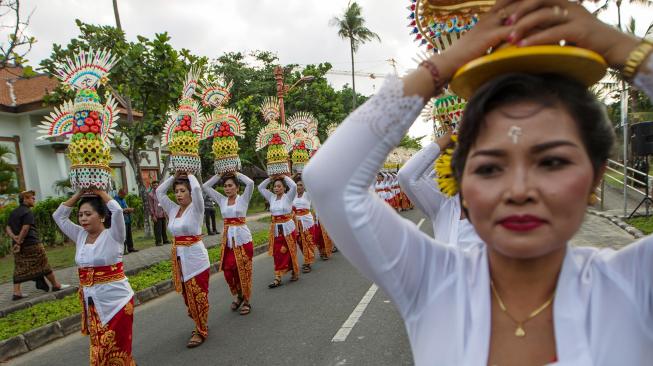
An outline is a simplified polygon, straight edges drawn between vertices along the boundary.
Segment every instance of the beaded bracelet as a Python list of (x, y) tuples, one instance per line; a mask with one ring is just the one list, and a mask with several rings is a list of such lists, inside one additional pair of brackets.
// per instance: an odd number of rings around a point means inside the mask
[(635, 75), (642, 63), (646, 60), (647, 56), (653, 52), (653, 42), (646, 40), (642, 40), (642, 42), (632, 51), (630, 53), (624, 67), (622, 71), (622, 76), (627, 80), (631, 80)]
[(436, 65), (432, 61), (427, 59), (422, 61), (418, 66), (425, 68), (431, 75), (432, 80), (434, 83), (436, 94), (439, 94), (446, 84), (446, 81), (441, 80), (439, 71)]

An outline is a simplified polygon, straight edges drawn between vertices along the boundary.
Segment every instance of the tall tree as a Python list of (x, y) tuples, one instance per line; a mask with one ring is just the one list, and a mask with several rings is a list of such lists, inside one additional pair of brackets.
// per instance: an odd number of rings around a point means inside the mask
[(355, 2), (348, 5), (341, 17), (333, 17), (330, 22), (331, 26), (338, 26), (338, 35), (343, 39), (348, 39), (350, 44), (350, 48), (352, 75), (352, 87), (353, 91), (352, 96), (353, 100), (352, 109), (356, 108), (355, 73), (355, 68), (354, 55), (358, 50), (361, 45), (370, 41), (375, 40), (381, 41), (379, 35), (373, 32), (365, 26), (365, 20), (362, 14), (362, 8)]
[[(21, 14), (21, 5), (20, 0), (0, 0), (0, 28), (8, 30), (7, 41), (0, 42), (0, 70), (5, 68), (9, 65), (21, 65), (26, 61), (24, 58), (31, 49), (33, 45), (36, 41), (35, 37), (24, 34), (31, 18), (31, 13), (24, 19)], [(31, 72), (31, 67), (27, 69)]]
[[(119, 62), (114, 66), (109, 77), (108, 88), (126, 111), (127, 118), (121, 118), (118, 122), (117, 132), (113, 141), (115, 146), (130, 163), (138, 186), (139, 195), (143, 201), (144, 214), (147, 218), (148, 207), (147, 192), (141, 173), (142, 150), (150, 149), (155, 139), (160, 135), (168, 108), (176, 103), (181, 91), (183, 81), (192, 64), (202, 65), (207, 63), (206, 58), (200, 58), (193, 55), (187, 50), (176, 51), (169, 43), (170, 39), (167, 33), (156, 34), (152, 40), (138, 35), (136, 42), (127, 42), (123, 31), (110, 26), (101, 26), (86, 24), (76, 20), (81, 35), (74, 39), (65, 47), (54, 44), (52, 54), (41, 62), (41, 66), (52, 74), (65, 59), (76, 54), (82, 49), (111, 49), (114, 56), (119, 58)], [(74, 93), (60, 86), (53, 93), (46, 97), (46, 103), (53, 105), (74, 97)], [(145, 219), (146, 233), (150, 233), (149, 221)], [(142, 116), (136, 118), (137, 110)]]
[(116, 24), (116, 28), (122, 30), (122, 29), (119, 12), (117, 0), (114, 0), (112, 1), (113, 5), (114, 15)]

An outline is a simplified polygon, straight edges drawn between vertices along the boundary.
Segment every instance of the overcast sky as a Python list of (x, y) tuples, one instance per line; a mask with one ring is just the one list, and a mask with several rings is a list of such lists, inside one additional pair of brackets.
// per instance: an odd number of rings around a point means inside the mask
[[(122, 26), (130, 40), (135, 40), (137, 34), (152, 38), (155, 33), (168, 32), (174, 47), (190, 49), (193, 53), (213, 58), (230, 51), (270, 50), (276, 53), (283, 64), (308, 64), (329, 61), (337, 71), (350, 71), (349, 43), (336, 36), (337, 29), (329, 25), (329, 20), (343, 12), (349, 0), (118, 0)], [(409, 0), (358, 0), (369, 28), (381, 36), (381, 42), (374, 41), (362, 46), (356, 56), (356, 70), (381, 76), (394, 71), (388, 59), (396, 60), (397, 71), (400, 75), (416, 65), (412, 60), (423, 48), (418, 48), (408, 33)], [(65, 45), (79, 34), (74, 19), (94, 24), (115, 25), (111, 0), (21, 0), (24, 14), (33, 11), (28, 31), (39, 40), (27, 57), (34, 66), (50, 54), (53, 43)], [(364, 94), (371, 94), (382, 84), (383, 78), (372, 79), (363, 76), (356, 79), (357, 90)], [(414, 136), (431, 134), (432, 130), (430, 124), (418, 121), (409, 132)], [(351, 79), (346, 76), (330, 75), (329, 80), (337, 90)], [(652, 21), (653, 10), (640, 11), (642, 19), (638, 19), (640, 29)], [(616, 14), (612, 10), (603, 16), (609, 23), (616, 23)], [(632, 11), (626, 7), (626, 19)]]

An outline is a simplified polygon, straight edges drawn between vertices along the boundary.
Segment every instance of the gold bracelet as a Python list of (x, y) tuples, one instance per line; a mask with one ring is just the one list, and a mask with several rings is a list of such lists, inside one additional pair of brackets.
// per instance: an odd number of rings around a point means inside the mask
[(622, 76), (627, 80), (631, 80), (635, 75), (642, 63), (646, 60), (648, 55), (653, 51), (653, 43), (650, 41), (645, 39), (632, 51), (631, 51), (626, 62), (622, 72)]

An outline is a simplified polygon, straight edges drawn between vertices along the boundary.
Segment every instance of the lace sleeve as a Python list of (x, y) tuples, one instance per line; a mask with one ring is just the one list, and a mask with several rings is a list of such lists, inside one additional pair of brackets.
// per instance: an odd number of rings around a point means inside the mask
[(442, 204), (446, 199), (439, 190), (436, 183), (430, 176), (430, 172), (432, 172), (433, 163), (440, 153), (440, 149), (437, 143), (431, 143), (413, 156), (401, 169), (398, 174), (400, 186), (412, 202), (433, 221), (437, 215)]
[(437, 243), (419, 230), (415, 224), (404, 219), (368, 189), (369, 183), (379, 170), (390, 151), (396, 146), (418, 116), (424, 104), (421, 96), (405, 96), (402, 79), (390, 77), (379, 92), (348, 117), (311, 160), (304, 170), (304, 180), (323, 223), (343, 254), (366, 276), (374, 281), (392, 297), (400, 312), (405, 316), (425, 302), (426, 298), (445, 285), (444, 278), (455, 272), (454, 259), (459, 253), (458, 249)]
[(653, 54), (649, 54), (648, 58), (644, 62), (640, 67), (638, 72), (633, 80), (633, 84), (638, 88), (643, 91), (648, 95), (649, 99), (653, 100)]

